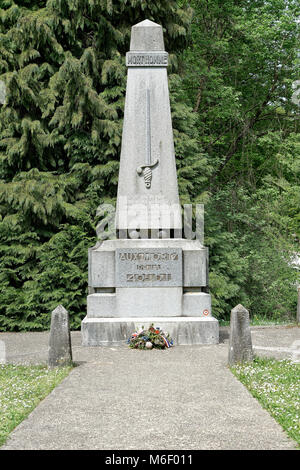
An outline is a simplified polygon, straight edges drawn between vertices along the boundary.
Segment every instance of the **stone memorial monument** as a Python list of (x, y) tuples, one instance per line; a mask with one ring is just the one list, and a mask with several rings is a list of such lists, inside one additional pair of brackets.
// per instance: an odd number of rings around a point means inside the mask
[(82, 341), (85, 346), (110, 345), (124, 342), (136, 328), (154, 323), (168, 332), (174, 338), (174, 344), (210, 344), (219, 342), (219, 322), (211, 314), (211, 297), (208, 291), (208, 250), (197, 240), (182, 239), (182, 218), (178, 192), (167, 75), (168, 55), (164, 48), (162, 27), (152, 21), (146, 20), (132, 27), (130, 50), (127, 54), (126, 61), (128, 72), (118, 187), (116, 218), (116, 239), (102, 241), (89, 250), (89, 294), (87, 300), (87, 314), (82, 323)]
[(230, 325), (230, 336), (229, 340), (228, 361), (229, 365), (233, 365), (237, 363), (249, 362), (253, 360), (254, 355), (253, 354), (252, 340), (251, 336), (249, 312), (244, 306), (240, 304), (231, 310)]

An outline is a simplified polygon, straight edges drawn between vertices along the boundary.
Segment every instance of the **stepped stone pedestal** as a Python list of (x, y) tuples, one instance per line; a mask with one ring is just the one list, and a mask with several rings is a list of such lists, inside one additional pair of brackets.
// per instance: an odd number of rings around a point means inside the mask
[(177, 181), (167, 75), (168, 56), (164, 48), (162, 26), (146, 20), (132, 27), (130, 50), (126, 58), (128, 70), (116, 214), (116, 227), (117, 239), (100, 242), (89, 250), (89, 294), (87, 300), (87, 315), (82, 323), (82, 341), (85, 346), (99, 346), (121, 344), (140, 326), (148, 327), (152, 323), (162, 328), (172, 336), (175, 344), (210, 344), (219, 342), (219, 322), (211, 314), (211, 299), (208, 288), (208, 250), (197, 240), (182, 239), (182, 220)]
[(208, 278), (208, 250), (196, 240), (174, 239), (140, 239), (136, 240), (118, 239), (103, 242), (89, 250), (89, 294), (87, 300), (87, 315), (82, 324), (82, 334), (83, 344), (87, 346), (108, 345), (119, 343), (127, 339), (138, 326), (149, 326), (152, 322), (169, 332), (176, 344), (213, 344), (219, 341), (219, 330), (218, 321), (211, 315), (211, 295), (207, 292)]

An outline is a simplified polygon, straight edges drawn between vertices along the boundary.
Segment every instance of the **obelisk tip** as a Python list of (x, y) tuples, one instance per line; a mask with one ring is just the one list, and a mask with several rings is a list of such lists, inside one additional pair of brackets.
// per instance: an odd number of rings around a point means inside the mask
[(147, 19), (133, 26), (132, 29), (131, 34), (130, 51), (165, 51), (164, 45), (163, 34), (162, 26)]

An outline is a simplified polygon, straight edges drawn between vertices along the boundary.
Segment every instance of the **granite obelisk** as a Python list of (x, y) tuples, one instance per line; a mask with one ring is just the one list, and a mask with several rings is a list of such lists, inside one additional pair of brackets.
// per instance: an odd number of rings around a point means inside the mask
[(126, 230), (181, 230), (182, 226), (178, 192), (170, 105), (167, 73), (168, 55), (165, 51), (163, 38), (162, 27), (147, 19), (132, 27), (130, 50), (127, 54), (126, 61), (128, 69), (124, 122), (123, 129), (117, 204), (117, 228), (120, 232), (120, 238), (127, 237)]
[(218, 321), (211, 315), (211, 297), (208, 291), (208, 250), (197, 240), (182, 239), (182, 221), (179, 201), (167, 75), (168, 55), (164, 48), (162, 26), (147, 20), (132, 27), (130, 50), (125, 58), (128, 70), (117, 201), (116, 222), (117, 239), (100, 242), (89, 250), (89, 294), (87, 300), (87, 315), (82, 323), (82, 340), (84, 345), (89, 346), (120, 344), (139, 326), (154, 323), (169, 332), (176, 344), (204, 344), (217, 343), (219, 339)]

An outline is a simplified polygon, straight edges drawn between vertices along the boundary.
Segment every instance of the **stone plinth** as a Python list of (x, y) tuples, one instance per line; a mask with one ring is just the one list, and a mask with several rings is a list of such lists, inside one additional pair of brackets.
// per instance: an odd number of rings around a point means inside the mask
[(92, 346), (114, 344), (124, 342), (137, 326), (143, 325), (147, 326), (153, 322), (173, 335), (176, 344), (205, 344), (218, 342), (218, 322), (211, 315), (211, 295), (206, 292), (208, 284), (208, 251), (198, 240), (172, 239), (124, 239), (106, 241), (89, 250), (89, 286), (90, 294), (87, 300), (87, 315), (82, 324), (83, 344)]
[[(208, 250), (197, 240), (173, 239), (140, 239), (136, 240), (126, 239), (121, 239), (117, 240), (107, 240), (94, 247), (89, 250), (89, 287), (94, 289), (105, 288), (116, 288), (116, 260), (115, 256), (116, 250), (140, 250), (146, 253), (157, 249), (175, 251), (179, 249), (182, 251), (182, 279), (181, 286), (184, 288), (205, 288), (208, 284)], [(151, 264), (144, 261), (135, 264)], [(128, 282), (128, 287), (132, 286), (132, 282)], [(155, 273), (154, 269), (148, 272)], [(152, 264), (162, 264), (157, 262)]]
[(184, 317), (165, 317), (121, 318), (86, 318), (82, 321), (82, 341), (84, 346), (115, 346), (124, 344), (134, 331), (143, 326), (146, 328), (152, 323), (170, 334), (173, 340), (175, 345), (217, 344), (219, 341), (219, 329), (218, 322), (214, 317), (206, 318)]

